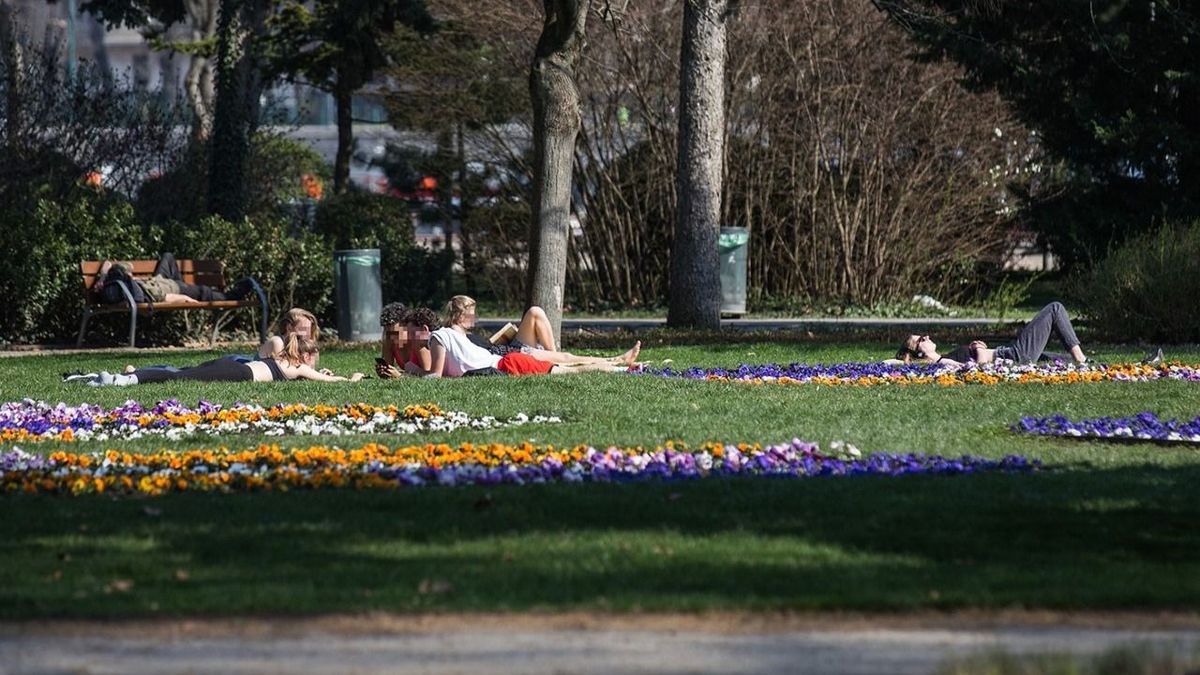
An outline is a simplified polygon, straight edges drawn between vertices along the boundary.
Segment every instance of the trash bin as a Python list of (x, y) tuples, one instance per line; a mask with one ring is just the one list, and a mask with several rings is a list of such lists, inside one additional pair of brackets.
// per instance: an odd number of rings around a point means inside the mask
[(725, 314), (735, 314), (739, 315), (747, 313), (746, 305), (747, 287), (749, 229), (742, 227), (721, 227), (719, 237), (721, 297), (720, 313)]
[(380, 249), (334, 250), (334, 273), (336, 318), (339, 338), (344, 341), (372, 341), (382, 339), (382, 329), (379, 323), (382, 301), (380, 274), (381, 256)]

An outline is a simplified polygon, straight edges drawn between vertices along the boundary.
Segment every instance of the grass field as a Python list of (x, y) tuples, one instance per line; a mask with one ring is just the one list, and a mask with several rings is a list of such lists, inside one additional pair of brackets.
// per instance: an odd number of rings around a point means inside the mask
[[(0, 617), (279, 614), (356, 611), (499, 610), (909, 609), (927, 607), (1200, 608), (1200, 449), (1018, 437), (1006, 427), (1023, 415), (1124, 416), (1145, 410), (1179, 418), (1200, 416), (1200, 385), (1178, 382), (920, 387), (754, 386), (614, 375), (511, 379), (368, 381), (357, 384), (280, 383), (264, 385), (170, 384), (104, 389), (58, 383), (58, 372), (74, 369), (120, 369), (128, 355), (0, 358), (0, 400), (36, 399), (106, 404), (176, 398), (182, 401), (437, 403), (445, 409), (505, 417), (519, 412), (559, 414), (563, 424), (434, 435), (343, 439), (342, 444), (490, 441), (606, 445), (651, 445), (668, 439), (733, 442), (848, 441), (865, 450), (996, 457), (1018, 453), (1043, 461), (1044, 472), (947, 477), (704, 480), (691, 482), (218, 495), (190, 494), (150, 498), (0, 496)], [(644, 359), (681, 366), (803, 361), (827, 363), (878, 358), (890, 351), (885, 343), (800, 344), (778, 343), (647, 347)], [(372, 352), (328, 351), (322, 363), (340, 372), (369, 369)], [(212, 354), (138, 354), (134, 363), (198, 363)], [(1136, 360), (1144, 349), (1101, 346), (1093, 356), (1103, 361)], [(163, 440), (118, 443), (129, 450), (158, 448)], [(1200, 350), (1174, 350), (1172, 357), (1200, 363)], [(248, 448), (264, 438), (226, 438), (224, 444)], [(57, 445), (27, 443), (25, 450), (47, 452)], [(332, 440), (284, 438), (284, 446)], [(71, 449), (104, 449), (114, 443), (86, 443)], [(217, 445), (191, 438), (177, 448)]]

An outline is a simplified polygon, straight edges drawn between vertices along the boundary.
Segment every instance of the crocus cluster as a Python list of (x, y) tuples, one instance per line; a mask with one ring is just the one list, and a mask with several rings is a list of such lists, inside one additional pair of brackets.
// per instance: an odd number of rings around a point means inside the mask
[(878, 362), (831, 364), (744, 364), (732, 369), (716, 368), (693, 368), (682, 370), (649, 367), (641, 369), (639, 373), (661, 377), (760, 384), (803, 384), (868, 386), (894, 384), (904, 385), (931, 384), (954, 386), (972, 384), (1027, 383), (1060, 384), (1113, 381), (1145, 381), (1172, 379), (1200, 382), (1200, 365), (1173, 363), (1151, 365), (1137, 364), (1080, 364), (1057, 362), (1022, 364), (1002, 361), (982, 365), (971, 363), (960, 366), (932, 364), (891, 364)]
[(244, 450), (212, 449), (142, 453), (116, 451), (81, 453), (58, 451), (41, 457), (16, 448), (0, 454), (0, 493), (49, 494), (159, 494), (188, 491), (278, 491), (325, 488), (397, 488), (409, 486), (522, 484), (557, 482), (609, 482), (751, 476), (798, 478), (826, 476), (895, 476), (921, 474), (952, 475), (991, 471), (1024, 472), (1038, 469), (1038, 463), (1016, 455), (994, 460), (968, 456), (950, 458), (918, 454), (862, 453), (848, 444), (836, 444), (824, 453), (817, 444), (795, 440), (775, 445), (706, 443), (693, 450), (673, 441), (654, 447), (600, 448), (584, 445), (561, 449), (550, 446), (487, 444), (405, 446), (392, 449), (375, 443), (348, 449), (323, 446), (286, 450), (270, 444)]
[(27, 400), (0, 404), (0, 442), (123, 440), (160, 436), (173, 440), (199, 435), (212, 436), (246, 433), (281, 435), (409, 434), (427, 431), (450, 431), (462, 428), (481, 430), (532, 423), (560, 422), (558, 417), (520, 414), (504, 421), (491, 416), (471, 416), (464, 412), (444, 411), (434, 404), (382, 407), (359, 403), (340, 405), (277, 404), (269, 407), (238, 402), (228, 407), (201, 400), (194, 409), (174, 400), (161, 401), (148, 408), (132, 400), (112, 409), (90, 404), (73, 405)]
[(1167, 442), (1200, 443), (1200, 416), (1188, 421), (1162, 420), (1155, 413), (1146, 411), (1127, 418), (1104, 417), (1074, 421), (1062, 415), (1042, 417), (1024, 417), (1010, 428), (1017, 432), (1039, 435), (1120, 440), (1138, 440)]

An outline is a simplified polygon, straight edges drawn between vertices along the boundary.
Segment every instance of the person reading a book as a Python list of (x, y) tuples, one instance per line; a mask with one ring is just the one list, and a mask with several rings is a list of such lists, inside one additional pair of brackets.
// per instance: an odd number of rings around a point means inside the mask
[[(410, 363), (404, 366), (410, 374), (427, 377), (458, 377), (473, 371), (494, 370), (508, 375), (569, 374), (588, 372), (611, 372), (635, 366), (640, 349), (640, 341), (621, 356), (608, 358), (583, 357), (531, 348), (529, 352), (513, 351), (501, 356), (472, 342), (467, 333), (476, 324), (475, 300), (462, 295), (451, 298), (446, 307), (443, 327), (431, 333), (429, 344), (432, 365), (426, 370)], [(542, 353), (569, 357), (577, 360), (571, 362), (553, 362), (539, 358)]]
[[(628, 367), (637, 361), (634, 349), (613, 357), (597, 357), (585, 356), (557, 350), (548, 317), (540, 307), (534, 306), (525, 312), (518, 327), (508, 322), (485, 342), (469, 331), (476, 323), (476, 302), (467, 295), (453, 296), (447, 307), (447, 315), (451, 312), (451, 305), (461, 306), (464, 319), (469, 320), (468, 337), (471, 341), (497, 355), (502, 356), (514, 351), (529, 355), (541, 361), (562, 365), (585, 364), (596, 364)], [(634, 347), (640, 352), (640, 342)]]

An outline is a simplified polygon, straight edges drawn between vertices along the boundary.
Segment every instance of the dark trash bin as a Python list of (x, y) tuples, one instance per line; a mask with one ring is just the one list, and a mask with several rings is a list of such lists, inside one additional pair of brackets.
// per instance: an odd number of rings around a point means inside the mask
[(381, 268), (381, 255), (379, 249), (334, 250), (334, 271), (336, 318), (339, 338), (344, 341), (373, 341), (382, 339), (382, 329), (379, 323), (382, 301), (380, 274)]

